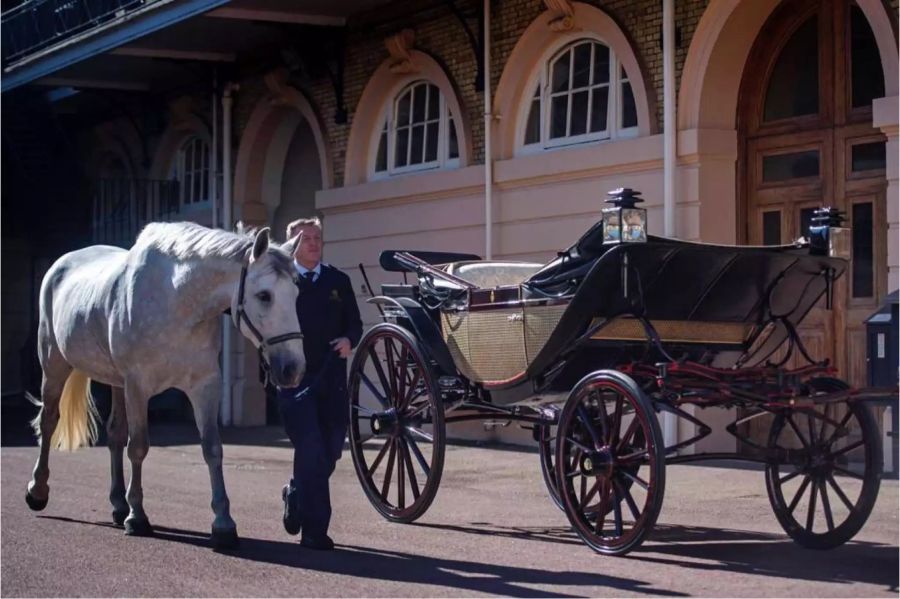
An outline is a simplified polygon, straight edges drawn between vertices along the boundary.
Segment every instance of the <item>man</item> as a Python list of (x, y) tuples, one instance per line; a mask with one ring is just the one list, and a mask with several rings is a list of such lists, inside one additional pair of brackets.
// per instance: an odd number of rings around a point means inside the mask
[(347, 388), (347, 359), (362, 335), (362, 324), (356, 300), (349, 277), (338, 269), (321, 262), (323, 246), (321, 224), (317, 218), (296, 220), (287, 226), (288, 239), (299, 236), (294, 255), (294, 264), (300, 276), (297, 310), (304, 343), (307, 371), (299, 388), (279, 390), (278, 397), (283, 423), (294, 448), (293, 479), (282, 490), (284, 505), (283, 523), (287, 533), (294, 535), (302, 531), (301, 545), (312, 549), (329, 550), (335, 545), (327, 534), (331, 515), (329, 479), (341, 454), (349, 420), (349, 398)]

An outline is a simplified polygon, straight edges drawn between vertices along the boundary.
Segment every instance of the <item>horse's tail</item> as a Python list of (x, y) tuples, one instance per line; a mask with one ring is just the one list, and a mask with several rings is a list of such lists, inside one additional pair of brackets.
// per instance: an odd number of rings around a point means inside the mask
[[(100, 417), (90, 392), (90, 378), (83, 372), (74, 368), (66, 380), (59, 402), (60, 418), (51, 439), (51, 446), (64, 451), (72, 451), (82, 446), (92, 445), (97, 440)], [(27, 399), (41, 408), (41, 412), (30, 422), (39, 443), (41, 438), (41, 419), (44, 408), (43, 402), (26, 393)]]

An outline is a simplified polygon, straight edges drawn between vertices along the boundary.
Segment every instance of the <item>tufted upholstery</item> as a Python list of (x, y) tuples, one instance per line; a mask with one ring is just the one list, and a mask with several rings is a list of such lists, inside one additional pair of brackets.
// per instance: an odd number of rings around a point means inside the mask
[(494, 261), (465, 261), (449, 263), (445, 267), (445, 271), (468, 281), (480, 288), (489, 288), (518, 285), (542, 268), (542, 264), (537, 263)]

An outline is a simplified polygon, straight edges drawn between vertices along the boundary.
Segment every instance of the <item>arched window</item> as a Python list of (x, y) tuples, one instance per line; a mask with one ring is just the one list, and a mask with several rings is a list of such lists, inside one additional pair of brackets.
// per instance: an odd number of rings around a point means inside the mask
[(588, 142), (634, 136), (638, 134), (637, 112), (631, 85), (624, 68), (608, 46), (596, 40), (579, 40), (556, 52), (542, 67), (531, 97), (521, 139), (525, 150), (544, 149)]
[(394, 99), (385, 114), (374, 158), (373, 172), (379, 177), (421, 170), (459, 166), (459, 149), (454, 121), (443, 95), (437, 86), (426, 81), (417, 81), (403, 88)]
[(209, 180), (210, 154), (209, 143), (198, 137), (190, 137), (181, 147), (173, 164), (171, 178), (178, 182), (180, 203), (182, 207), (194, 205), (209, 201)]

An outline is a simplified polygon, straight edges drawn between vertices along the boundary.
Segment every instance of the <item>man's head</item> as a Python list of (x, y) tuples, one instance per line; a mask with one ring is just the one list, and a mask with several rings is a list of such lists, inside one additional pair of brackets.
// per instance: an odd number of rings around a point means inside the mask
[(303, 218), (291, 222), (286, 229), (287, 238), (292, 239), (299, 236), (293, 256), (298, 263), (308, 269), (312, 269), (321, 261), (323, 245), (321, 222), (318, 218)]

